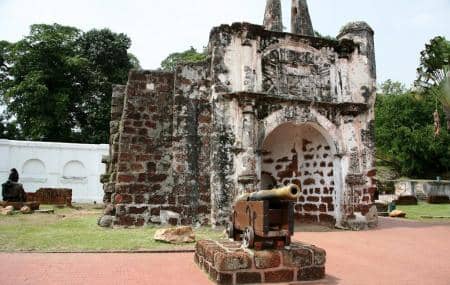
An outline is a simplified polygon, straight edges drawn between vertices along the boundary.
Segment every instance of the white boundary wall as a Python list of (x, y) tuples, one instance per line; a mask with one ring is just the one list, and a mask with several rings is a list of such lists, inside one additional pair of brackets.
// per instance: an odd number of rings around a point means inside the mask
[(101, 163), (102, 155), (108, 155), (109, 151), (109, 145), (99, 145), (59, 143), (16, 141), (4, 140), (0, 139), (0, 184), (6, 182), (11, 168), (17, 168), (20, 177), (19, 182), (23, 184), (26, 192), (36, 192), (39, 188), (48, 187), (68, 188), (72, 189), (72, 201), (80, 203), (91, 203), (95, 201), (101, 203), (103, 199), (103, 194), (102, 185), (100, 182), (100, 175), (105, 174), (105, 165)]

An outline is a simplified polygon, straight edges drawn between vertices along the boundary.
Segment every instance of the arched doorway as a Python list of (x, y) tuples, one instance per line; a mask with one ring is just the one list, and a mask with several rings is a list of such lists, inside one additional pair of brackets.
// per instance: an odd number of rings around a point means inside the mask
[(293, 183), (301, 187), (302, 193), (296, 206), (296, 214), (301, 220), (311, 222), (325, 222), (334, 223), (335, 219), (335, 185), (334, 162), (334, 150), (330, 144), (330, 140), (323, 135), (324, 131), (318, 131), (319, 127), (309, 123), (298, 125), (291, 123), (285, 123), (274, 129), (265, 139), (263, 143), (263, 156), (261, 164), (261, 188), (265, 188), (263, 184), (272, 181), (279, 187)]

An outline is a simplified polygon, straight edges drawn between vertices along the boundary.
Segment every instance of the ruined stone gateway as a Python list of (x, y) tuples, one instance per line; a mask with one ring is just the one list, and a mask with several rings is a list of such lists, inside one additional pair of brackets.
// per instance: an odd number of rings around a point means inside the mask
[(267, 0), (264, 26), (245, 23), (236, 23), (213, 28), (210, 35), (207, 60), (199, 63), (179, 65), (174, 73), (155, 71), (131, 70), (127, 86), (116, 86), (113, 90), (110, 157), (105, 159), (107, 174), (102, 177), (105, 193), (104, 202), (110, 205), (104, 216), (116, 226), (141, 226), (165, 220), (173, 224), (203, 224), (222, 225), (228, 221), (234, 198), (239, 194), (293, 183), (300, 186), (303, 193), (295, 207), (296, 216), (301, 221), (324, 223), (347, 227), (372, 225), (377, 218), (372, 206), (375, 183), (374, 107), (376, 92), (376, 75), (373, 30), (364, 22), (351, 23), (343, 27), (336, 40), (315, 37), (305, 0), (293, 0), (292, 13), (292, 33), (283, 33), (280, 0)]

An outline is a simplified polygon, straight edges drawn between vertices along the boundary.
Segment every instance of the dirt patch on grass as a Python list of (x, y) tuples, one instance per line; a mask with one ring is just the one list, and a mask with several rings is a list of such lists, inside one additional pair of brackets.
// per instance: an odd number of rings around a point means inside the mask
[(21, 214), (20, 211), (15, 211), (12, 216), (0, 216), (0, 226), (10, 226), (17, 225), (18, 227), (21, 225), (44, 225), (54, 224), (62, 220), (67, 219), (81, 218), (91, 216), (101, 216), (102, 210), (94, 208), (90, 205), (79, 205), (75, 208), (67, 207), (63, 207), (48, 205), (43, 205), (39, 208), (42, 210), (54, 210), (54, 213), (36, 213), (25, 215)]

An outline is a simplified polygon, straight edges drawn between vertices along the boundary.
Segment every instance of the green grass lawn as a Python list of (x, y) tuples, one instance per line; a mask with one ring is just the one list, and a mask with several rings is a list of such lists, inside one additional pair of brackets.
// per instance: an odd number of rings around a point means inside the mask
[[(82, 209), (61, 208), (55, 208), (55, 214), (40, 214), (24, 215), (17, 213), (11, 216), (0, 216), (0, 251), (34, 251), (38, 252), (79, 251), (103, 251), (126, 250), (159, 250), (192, 249), (194, 245), (171, 245), (153, 240), (154, 234), (159, 227), (150, 226), (136, 229), (105, 229), (97, 226), (97, 220), (102, 211), (91, 206), (83, 205)], [(421, 218), (421, 216), (450, 216), (450, 205), (434, 205), (421, 203), (417, 206), (397, 206), (398, 210), (406, 211), (408, 219), (419, 220), (430, 220)], [(204, 239), (218, 239), (223, 238), (223, 231), (217, 231), (206, 227), (195, 230), (197, 240)], [(51, 206), (43, 206), (44, 209)], [(449, 222), (450, 219), (443, 219)]]
[[(158, 227), (148, 227), (137, 229), (105, 229), (97, 226), (97, 219), (101, 214), (101, 210), (83, 207), (85, 208), (78, 210), (66, 208), (61, 209), (55, 208), (55, 214), (41, 214), (23, 215), (19, 213), (12, 216), (0, 216), (0, 251), (35, 251), (39, 252), (58, 251), (98, 251), (121, 250), (160, 250), (187, 249), (193, 248), (193, 245), (170, 245), (165, 243), (153, 241), (153, 237)], [(196, 240), (208, 238), (217, 239), (222, 238), (222, 231), (216, 231), (210, 228), (201, 228), (195, 230)]]
[[(409, 206), (397, 206), (397, 209), (406, 212), (407, 214), (406, 218), (414, 220), (431, 220), (429, 219), (425, 219), (421, 217), (424, 216), (442, 217), (443, 216), (450, 217), (450, 204), (429, 204), (421, 202), (419, 205)], [(450, 221), (450, 219), (433, 219), (433, 221), (438, 220)]]

